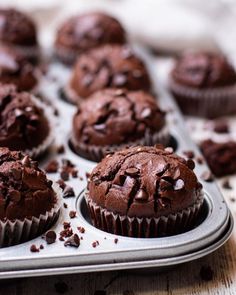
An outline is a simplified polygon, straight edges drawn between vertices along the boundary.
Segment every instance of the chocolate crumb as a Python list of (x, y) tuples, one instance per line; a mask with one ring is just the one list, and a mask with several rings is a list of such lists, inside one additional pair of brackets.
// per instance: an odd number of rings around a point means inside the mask
[(66, 210), (68, 207), (69, 206), (65, 203), (63, 203), (63, 206)]
[(118, 238), (115, 238), (114, 241), (115, 244), (119, 243), (118, 242)]
[(208, 182), (212, 182), (214, 178), (211, 172), (210, 171), (206, 171), (202, 173), (201, 177), (204, 181)]
[(61, 189), (64, 190), (66, 186), (65, 182), (61, 179), (60, 178), (57, 182)]
[(76, 217), (76, 211), (70, 211), (69, 214), (70, 218), (72, 219)]
[(98, 241), (94, 241), (92, 244), (92, 247), (95, 248), (99, 245), (99, 242)]
[(78, 176), (78, 170), (74, 169), (73, 170), (72, 168), (71, 175), (73, 178), (77, 178)]
[(230, 185), (229, 179), (226, 179), (222, 184), (222, 186), (223, 188), (231, 190), (232, 188), (231, 183)]
[(84, 232), (85, 234), (85, 228), (83, 227), (79, 227), (81, 226), (77, 227), (78, 231), (83, 234)]
[(63, 225), (64, 229), (67, 229), (71, 227), (71, 226), (70, 222), (63, 222)]
[(57, 235), (56, 237), (56, 235), (55, 231), (51, 230), (49, 230), (45, 235), (45, 239), (48, 245), (49, 244), (55, 243)]
[(209, 266), (202, 266), (200, 270), (200, 276), (202, 280), (207, 281), (211, 281), (213, 278), (214, 273), (211, 267)]
[(58, 170), (59, 165), (57, 160), (53, 160), (51, 161), (50, 161), (47, 165), (44, 170), (48, 173), (56, 173)]
[(30, 251), (34, 253), (39, 252), (39, 248), (37, 248), (35, 244), (32, 244), (30, 248)]
[(55, 283), (54, 288), (55, 286), (55, 291), (60, 294), (63, 294), (67, 292), (68, 290), (68, 285), (64, 282), (60, 281), (62, 282)]
[(80, 239), (78, 235), (76, 234), (74, 234), (65, 241), (64, 246), (69, 246), (78, 248), (80, 245)]

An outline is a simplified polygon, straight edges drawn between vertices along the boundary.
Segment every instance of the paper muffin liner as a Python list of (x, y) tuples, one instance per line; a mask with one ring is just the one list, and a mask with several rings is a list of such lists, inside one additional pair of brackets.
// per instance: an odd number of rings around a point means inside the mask
[(52, 108), (44, 103), (42, 102), (33, 95), (32, 94), (31, 98), (34, 103), (44, 111), (44, 114), (48, 121), (49, 129), (49, 133), (40, 145), (31, 149), (24, 150), (23, 152), (28, 155), (32, 158), (37, 158), (44, 154), (49, 148), (52, 144), (55, 138), (54, 133), (55, 120), (53, 120), (54, 116)]
[(61, 46), (57, 46), (56, 48), (55, 46), (54, 54), (56, 58), (65, 64), (69, 66), (73, 65), (76, 60), (76, 59), (78, 56), (78, 52), (77, 50), (73, 50), (66, 48), (65, 48)]
[(171, 91), (175, 97), (180, 107), (184, 114), (202, 117), (213, 118), (232, 114), (236, 112), (236, 85), (207, 89), (195, 89), (191, 87), (183, 86), (170, 79), (169, 83), (169, 87)]
[(141, 145), (152, 146), (156, 144), (161, 144), (165, 146), (167, 146), (170, 141), (170, 135), (169, 130), (167, 126), (164, 126), (160, 131), (153, 133), (148, 132), (150, 131), (146, 131), (145, 135), (142, 138), (135, 141), (131, 141), (123, 144), (117, 145), (109, 145), (105, 146), (91, 145), (83, 143), (77, 143), (73, 137), (72, 135), (71, 142), (72, 148), (75, 153), (85, 158), (93, 161), (98, 162), (108, 154), (127, 147)]
[(196, 202), (191, 206), (178, 212), (164, 216), (156, 217), (145, 217), (141, 218), (137, 217), (132, 217), (120, 215), (112, 212), (95, 204), (87, 195), (86, 199), (87, 204), (92, 223), (95, 227), (104, 231), (117, 235), (140, 238), (150, 238), (174, 235), (184, 232), (193, 228), (196, 224), (197, 217), (198, 217), (204, 201), (203, 195), (200, 195)]
[(9, 220), (4, 221), (0, 220), (0, 247), (6, 247), (16, 245), (28, 241), (37, 237), (41, 235), (45, 232), (55, 223), (58, 218), (60, 213), (60, 209), (62, 205), (62, 193), (60, 187), (55, 183), (53, 183), (53, 189), (56, 194), (57, 200), (52, 209), (44, 214), (42, 214), (38, 217), (26, 218), (22, 220), (18, 219), (14, 220), (15, 221)]

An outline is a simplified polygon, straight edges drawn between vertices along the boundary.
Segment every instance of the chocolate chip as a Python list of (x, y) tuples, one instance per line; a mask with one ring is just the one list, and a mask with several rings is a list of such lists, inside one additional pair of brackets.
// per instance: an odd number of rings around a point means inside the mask
[(150, 117), (151, 113), (151, 109), (149, 108), (145, 108), (141, 113), (141, 118), (146, 118)]
[(231, 183), (230, 185), (229, 179), (228, 179), (224, 180), (224, 182), (222, 184), (222, 186), (223, 188), (231, 190), (232, 188)]
[(217, 133), (228, 133), (229, 131), (229, 127), (227, 122), (223, 120), (219, 120), (214, 122), (214, 126), (213, 130)]
[(34, 253), (39, 252), (39, 247), (38, 249), (34, 243), (32, 246), (31, 244), (30, 251)]
[(48, 173), (56, 173), (58, 171), (59, 165), (58, 161), (56, 160), (51, 160), (47, 165), (44, 170)]
[(48, 231), (45, 235), (45, 239), (48, 245), (49, 244), (55, 243), (57, 235), (56, 235), (55, 231), (52, 230)]
[(206, 171), (202, 173), (201, 177), (204, 181), (208, 182), (212, 182), (214, 178), (211, 172), (210, 171)]
[(63, 198), (66, 198), (75, 197), (75, 193), (73, 188), (71, 186), (67, 185), (66, 186), (63, 191)]
[(193, 159), (194, 157), (195, 156), (193, 151), (189, 150), (187, 151), (185, 151), (182, 153), (190, 159)]
[(92, 244), (92, 247), (95, 248), (99, 245), (99, 242), (98, 241), (94, 241)]
[(148, 194), (144, 189), (140, 189), (136, 195), (135, 198), (135, 200), (140, 201), (146, 201), (148, 198)]
[(41, 244), (39, 248), (42, 250), (44, 249), (44, 246)]
[(213, 279), (214, 273), (211, 267), (209, 266), (202, 266), (200, 270), (200, 276), (202, 280), (207, 281), (211, 281)]
[(189, 167), (192, 171), (195, 167), (195, 164), (193, 160), (192, 159), (188, 159), (187, 162), (188, 169)]
[(76, 211), (71, 210), (69, 213), (69, 217), (72, 219), (76, 217)]
[(54, 286), (57, 293), (62, 294), (66, 293), (68, 290), (68, 285), (64, 282), (58, 282), (57, 284), (56, 282)]
[(139, 174), (139, 170), (138, 169), (134, 167), (129, 167), (131, 168), (127, 168), (125, 171), (126, 174), (130, 176), (134, 176), (133, 177), (138, 175)]
[(175, 184), (174, 186), (174, 190), (180, 190), (184, 188), (184, 181), (182, 179), (178, 179)]
[(164, 179), (161, 179), (159, 183), (159, 186), (162, 191), (163, 191), (167, 190), (172, 189), (173, 185), (172, 187), (172, 183), (169, 182)]
[(80, 239), (78, 235), (76, 234), (74, 234), (66, 240), (64, 244), (64, 246), (69, 246), (78, 248), (80, 245)]
[(69, 179), (69, 174), (66, 170), (62, 170), (60, 174), (60, 176), (64, 181), (68, 181)]
[(200, 156), (196, 158), (197, 163), (199, 164), (203, 164), (204, 161), (202, 157), (201, 158)]
[(79, 227), (81, 226), (77, 227), (77, 229), (78, 229), (80, 233), (85, 233), (85, 228), (83, 227)]
[(24, 166), (29, 167), (30, 167), (31, 161), (30, 162), (30, 158), (27, 154), (21, 161)]
[(60, 178), (57, 182), (61, 189), (64, 190), (66, 186), (66, 183), (61, 179)]
[(124, 86), (127, 81), (127, 76), (124, 74), (116, 74), (113, 78), (113, 84), (118, 87), (120, 86)]
[(65, 151), (65, 149), (63, 145), (60, 145), (57, 149), (57, 153), (59, 154), (63, 154)]

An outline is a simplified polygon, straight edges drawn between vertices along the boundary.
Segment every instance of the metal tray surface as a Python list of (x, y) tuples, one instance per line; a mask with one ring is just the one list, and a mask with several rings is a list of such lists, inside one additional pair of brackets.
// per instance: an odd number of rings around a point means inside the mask
[[(74, 232), (84, 237), (79, 248), (65, 247), (63, 242), (58, 241), (50, 246), (40, 237), (19, 245), (0, 249), (0, 278), (70, 273), (122, 269), (153, 267), (161, 267), (181, 263), (201, 257), (217, 249), (227, 240), (232, 231), (233, 221), (223, 197), (214, 182), (207, 182), (201, 181), (204, 187), (204, 208), (201, 219), (195, 228), (185, 233), (169, 237), (145, 239), (116, 236), (97, 229), (90, 224), (85, 204), (83, 192), (86, 186), (86, 172), (90, 172), (96, 163), (84, 159), (74, 154), (68, 144), (70, 136), (72, 115), (76, 112), (76, 107), (60, 99), (58, 93), (59, 85), (63, 85), (68, 78), (69, 70), (58, 64), (52, 64), (47, 76), (43, 78), (40, 87), (40, 91), (58, 110), (60, 115), (57, 119), (55, 130), (55, 143), (46, 157), (40, 163), (42, 168), (51, 159), (58, 159), (67, 158), (79, 167), (79, 174), (84, 180), (71, 179), (67, 182), (75, 189), (77, 197), (63, 200), (68, 205), (68, 209), (62, 208), (59, 219), (52, 229), (58, 234), (63, 228), (63, 221), (70, 222)], [(172, 97), (158, 84), (158, 79), (155, 75), (155, 68), (150, 55), (142, 49), (136, 48), (147, 63), (152, 74), (154, 88), (159, 92), (158, 99), (163, 109), (174, 111), (168, 113), (167, 117), (170, 133), (177, 143), (176, 153), (182, 155), (185, 150), (193, 150), (196, 156), (201, 155), (197, 147), (191, 140), (185, 129), (184, 121)], [(206, 165), (196, 163), (195, 171), (199, 178), (203, 171), (208, 169)], [(43, 244), (45, 248), (38, 253), (30, 253), (31, 244), (39, 245)], [(65, 151), (64, 155), (58, 155), (55, 147), (61, 144), (65, 145)], [(77, 217), (73, 219), (69, 218), (69, 210), (77, 210)], [(59, 180), (59, 173), (47, 175), (53, 180)], [(75, 229), (82, 225), (85, 229), (83, 236)], [(94, 241), (99, 241), (99, 245), (95, 248), (91, 246)], [(113, 242), (118, 237), (118, 243)]]

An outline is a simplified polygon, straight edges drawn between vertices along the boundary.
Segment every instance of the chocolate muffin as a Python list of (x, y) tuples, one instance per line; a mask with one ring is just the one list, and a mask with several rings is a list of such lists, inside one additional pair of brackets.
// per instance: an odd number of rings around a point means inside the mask
[(203, 202), (202, 186), (198, 181), (196, 176), (192, 170), (194, 164), (166, 150), (154, 147), (147, 147), (141, 146), (122, 150), (106, 157), (95, 167), (90, 176), (86, 198), (92, 222), (95, 227), (108, 232), (120, 235), (135, 237), (157, 237), (176, 234), (188, 230), (194, 226), (201, 207)]
[(170, 89), (176, 98), (180, 107), (185, 114), (209, 117), (218, 117), (218, 116), (231, 114), (236, 112), (236, 106), (235, 102), (236, 98), (236, 73), (234, 69), (227, 59), (222, 55), (214, 53), (186, 53), (178, 59), (170, 75)]
[(143, 91), (130, 91), (122, 89), (105, 89), (95, 93), (88, 99), (81, 103), (73, 119), (73, 129), (71, 143), (74, 151), (80, 155), (91, 160), (98, 161), (102, 158), (109, 152), (113, 152), (125, 146), (138, 145), (142, 144), (147, 145), (152, 145), (159, 143), (167, 145), (169, 140), (169, 135), (165, 120), (165, 113), (161, 111), (156, 102), (154, 97)]
[(20, 54), (14, 49), (4, 46), (0, 46), (0, 83), (11, 83), (15, 84), (20, 91), (22, 90), (27, 91), (32, 90), (38, 84), (36, 71), (32, 64), (28, 62), (28, 60)]
[(234, 141), (230, 141), (219, 143), (221, 142), (215, 142), (209, 139), (210, 140), (206, 140), (201, 143), (201, 149), (206, 160), (213, 174), (219, 177), (220, 177), (236, 173), (236, 142)]
[(37, 35), (36, 26), (33, 20), (28, 16), (17, 10), (13, 9), (0, 9), (0, 43), (8, 46), (12, 47), (30, 60), (34, 62), (37, 60), (39, 52), (38, 44), (37, 39)]
[(126, 39), (125, 32), (123, 28), (119, 22), (114, 18), (106, 14), (97, 12), (93, 12), (75, 16), (68, 19), (59, 29), (56, 36), (55, 44), (55, 48), (56, 56), (64, 63), (69, 64), (73, 64), (79, 54), (88, 50), (104, 44), (112, 43), (113, 44), (121, 44), (125, 43)]
[(66, 93), (70, 101), (77, 104), (81, 98), (86, 98), (96, 91), (106, 88), (120, 88), (118, 87), (126, 88), (130, 90), (150, 90), (150, 81), (148, 73), (144, 64), (134, 53), (128, 46), (110, 45), (105, 45), (105, 46), (92, 50), (84, 54), (79, 57), (73, 72), (68, 86), (66, 89)]
[(46, 142), (50, 132), (49, 122), (44, 113), (43, 109), (39, 107), (36, 101), (32, 96), (32, 95), (26, 92), (17, 92), (14, 85), (0, 84), (0, 147), (7, 147), (12, 150), (18, 150), (30, 152), (42, 145)]
[(52, 182), (48, 180), (45, 173), (38, 168), (37, 162), (31, 160), (28, 156), (16, 151), (11, 151), (7, 148), (0, 148), (0, 221), (1, 225), (0, 230), (1, 233), (0, 246), (7, 246), (19, 243), (35, 237), (41, 234), (48, 229), (55, 220), (59, 214), (58, 197), (52, 186)]

